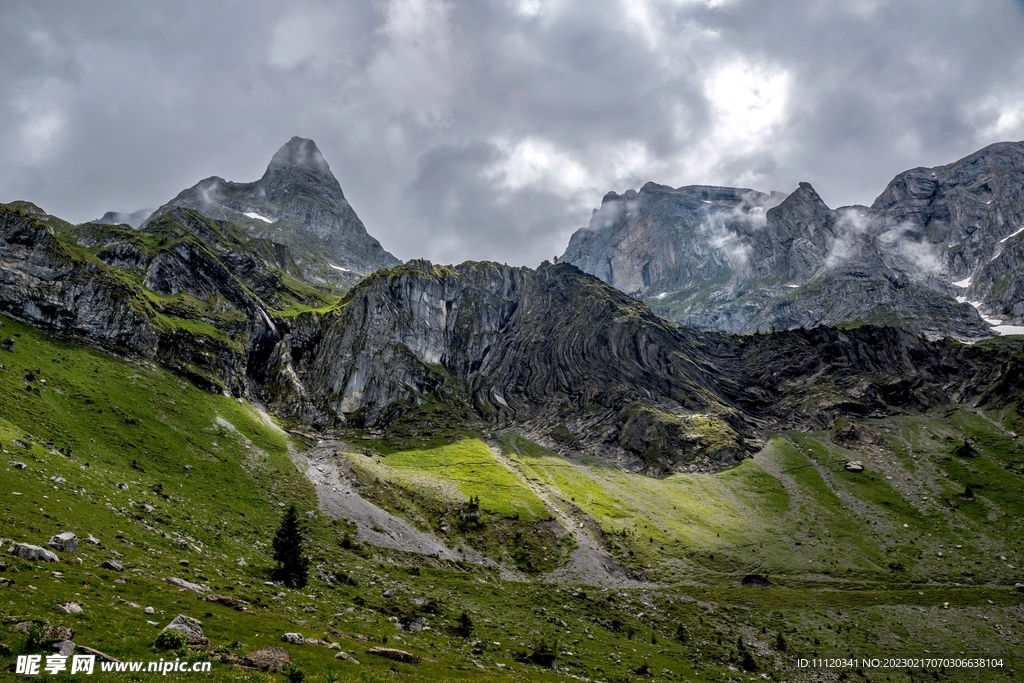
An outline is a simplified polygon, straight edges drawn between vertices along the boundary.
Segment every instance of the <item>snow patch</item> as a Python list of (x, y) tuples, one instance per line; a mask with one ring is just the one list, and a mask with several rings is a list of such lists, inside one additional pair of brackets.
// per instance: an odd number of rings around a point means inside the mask
[(1024, 227), (1023, 227), (999, 241), (999, 243), (1005, 243), (1010, 239), (1024, 232)]
[(964, 278), (966, 279), (951, 283), (957, 287), (965, 288), (969, 287), (972, 281), (971, 277)]
[(1006, 325), (996, 325), (991, 329), (1000, 335), (1024, 335), (1024, 326)]
[(668, 292), (663, 292), (655, 296), (656, 299), (660, 300), (664, 298), (668, 295)]
[(273, 223), (273, 220), (253, 212), (245, 212), (243, 215), (253, 219), (257, 219), (263, 221), (267, 223)]
[(340, 266), (337, 266), (328, 262), (329, 267), (342, 272), (352, 272), (348, 269)]
[(963, 304), (963, 303), (967, 303), (967, 298), (964, 296), (958, 296), (954, 298), (957, 302)]
[(786, 287), (791, 288), (799, 288), (800, 285), (796, 284), (787, 284)]

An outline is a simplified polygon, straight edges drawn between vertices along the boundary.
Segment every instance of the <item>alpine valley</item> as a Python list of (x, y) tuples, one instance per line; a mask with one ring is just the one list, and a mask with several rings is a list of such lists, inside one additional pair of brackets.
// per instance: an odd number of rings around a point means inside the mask
[[(495, 681), (1014, 680), (1024, 666), (1024, 442), (1024, 142), (999, 143), (949, 165), (899, 174), (870, 206), (828, 208), (808, 182), (787, 195), (726, 187), (645, 185), (638, 191), (610, 192), (560, 257), (535, 269), (479, 261), (446, 266), (394, 258), (367, 232), (313, 140), (292, 137), (255, 183), (206, 178), (158, 208), (73, 225), (24, 200), (0, 205), (0, 646), (4, 672), (14, 678), (16, 654), (74, 652), (123, 661), (210, 660), (212, 680)], [(299, 510), (311, 575), (300, 589), (272, 582), (274, 533), (291, 504)], [(180, 651), (166, 650), (169, 631), (184, 635)], [(145, 680), (127, 670), (111, 679)]]

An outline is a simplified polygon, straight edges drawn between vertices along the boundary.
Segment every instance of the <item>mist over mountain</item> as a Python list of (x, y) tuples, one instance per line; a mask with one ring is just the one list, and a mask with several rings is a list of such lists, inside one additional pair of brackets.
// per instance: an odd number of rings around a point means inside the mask
[(948, 335), (967, 340), (1015, 330), (1024, 320), (1020, 253), (1024, 220), (1024, 143), (997, 143), (948, 166), (911, 170), (897, 176), (871, 206), (828, 208), (809, 183), (802, 183), (790, 196), (768, 195), (745, 189), (692, 186), (675, 189), (648, 183), (638, 191), (607, 194), (588, 225), (573, 235), (562, 259), (641, 299), (666, 318), (683, 325), (739, 333), (860, 321), (901, 326), (934, 339)]
[(133, 228), (138, 228), (153, 214), (153, 210), (149, 209), (142, 209), (129, 213), (110, 211), (106, 212), (102, 217), (90, 222), (101, 224), (114, 225), (123, 224), (128, 225)]

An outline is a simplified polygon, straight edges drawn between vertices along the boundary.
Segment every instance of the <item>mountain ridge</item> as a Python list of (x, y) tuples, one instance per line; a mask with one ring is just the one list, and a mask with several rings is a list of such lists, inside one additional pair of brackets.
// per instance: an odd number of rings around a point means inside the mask
[(1017, 243), (1024, 220), (1024, 199), (1018, 187), (1024, 178), (1024, 143), (997, 143), (944, 167), (912, 169), (897, 176), (870, 206), (827, 207), (809, 183), (800, 183), (791, 195), (768, 195), (748, 189), (689, 186), (674, 189), (647, 182), (639, 192), (607, 193), (588, 226), (575, 232), (561, 258), (644, 301), (675, 323), (738, 333), (859, 321), (900, 325), (934, 339), (948, 333), (968, 342), (1014, 328), (995, 327), (993, 323), (1021, 324), (1023, 305)]

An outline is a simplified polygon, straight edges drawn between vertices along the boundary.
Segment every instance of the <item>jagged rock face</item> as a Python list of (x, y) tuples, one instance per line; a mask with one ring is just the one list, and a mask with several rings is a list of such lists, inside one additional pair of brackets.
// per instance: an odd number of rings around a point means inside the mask
[(763, 223), (765, 208), (779, 199), (750, 190), (704, 186), (694, 186), (674, 189), (649, 182), (638, 192), (631, 190), (621, 195), (611, 192), (603, 198), (601, 208), (594, 211), (589, 226), (574, 233), (562, 258), (632, 296), (645, 296), (650, 292), (685, 288), (702, 282), (723, 283), (728, 281), (732, 272), (743, 265), (747, 257), (743, 249), (732, 250), (732, 240), (718, 240), (729, 231), (745, 232), (744, 225)]
[[(1024, 215), (1024, 143), (1003, 143), (943, 168), (911, 170), (897, 177), (871, 207), (828, 208), (809, 184), (803, 183), (783, 201), (748, 190), (693, 186), (675, 190), (648, 183), (638, 193), (608, 194), (588, 227), (575, 232), (562, 259), (645, 301), (658, 313), (679, 324), (738, 333), (862, 321), (877, 324), (895, 324), (932, 338), (948, 335), (970, 341), (992, 335), (988, 325), (966, 301), (1009, 323), (1020, 321), (1020, 281), (1024, 266), (1014, 247)], [(968, 288), (956, 285), (966, 276), (972, 276)]]
[[(279, 333), (261, 301), (249, 292), (273, 276), (257, 267), (251, 251), (231, 242), (203, 217), (183, 211), (165, 215), (149, 229), (138, 233), (113, 226), (90, 224), (76, 228), (44, 213), (7, 205), (0, 207), (0, 309), (42, 328), (79, 335), (110, 348), (125, 350), (163, 363), (207, 389), (244, 393), (251, 356)], [(95, 248), (95, 257), (74, 249), (75, 245)], [(155, 248), (142, 238), (163, 241)], [(225, 256), (225, 262), (216, 257), (217, 250)]]
[(967, 284), (957, 289), (962, 299), (976, 303), (981, 310), (1012, 324), (1024, 324), (1024, 257), (1024, 142), (1009, 142), (992, 145), (955, 163), (940, 167), (912, 169), (897, 176), (871, 206), (876, 230), (900, 226), (922, 244), (927, 245), (950, 280)]
[(153, 213), (154, 218), (176, 207), (190, 208), (214, 219), (231, 221), (243, 226), (253, 234), (288, 246), (297, 262), (302, 266), (305, 279), (312, 282), (328, 282), (350, 286), (363, 275), (384, 267), (396, 265), (400, 262), (371, 237), (345, 197), (341, 187), (313, 140), (294, 137), (275, 154), (261, 179), (250, 183), (235, 183), (216, 177), (211, 177), (186, 190)]
[(319, 333), (296, 325), (272, 356), (279, 367), (270, 383), (279, 401), (274, 406), (324, 426), (382, 427), (413, 408), (432, 401), (456, 413), (514, 429), (559, 450), (583, 450), (650, 474), (718, 469), (735, 463), (755, 448), (753, 428), (729, 406), (721, 384), (730, 382), (726, 371), (704, 358), (682, 331), (668, 325), (643, 306), (570, 266), (544, 266), (538, 272), (480, 262), (440, 268), (425, 262), (412, 262), (364, 281), (350, 294), (335, 318), (324, 322)]
[(77, 261), (52, 233), (52, 228), (39, 219), (40, 213), (20, 211), (0, 204), (0, 309), (45, 329), (78, 334), (111, 346), (128, 347), (147, 357), (155, 357), (159, 338), (147, 321), (143, 305), (129, 284), (91, 263)]
[(343, 302), (338, 315), (319, 330), (304, 330), (301, 323), (283, 340), (274, 357), (282, 363), (273, 384), (283, 387), (294, 376), (297, 391), (312, 402), (302, 410), (329, 424), (336, 422), (358, 426), (378, 426), (393, 418), (396, 411), (431, 400), (445, 387), (443, 400), (465, 403), (463, 384), (497, 338), (517, 304), (528, 270), (489, 263), (469, 263), (456, 267), (436, 267), (420, 260), (363, 281)]
[(718, 469), (735, 463), (754, 449), (755, 429), (733, 406), (733, 397), (744, 391), (733, 370), (705, 352), (701, 336), (672, 327), (639, 303), (589, 277), (570, 265), (542, 266), (531, 279), (524, 298), (472, 380), (474, 403), (478, 412), (501, 425), (511, 425), (535, 439), (560, 450), (583, 450), (647, 474)]

